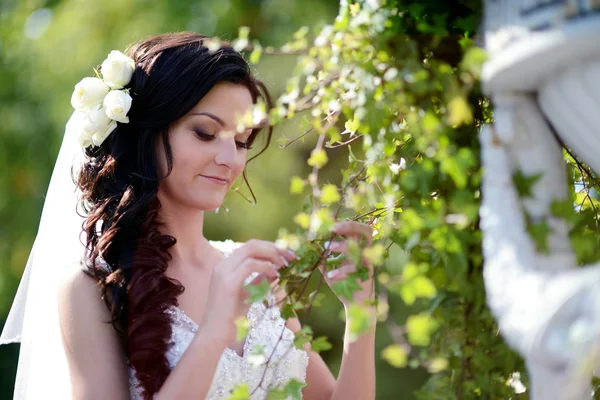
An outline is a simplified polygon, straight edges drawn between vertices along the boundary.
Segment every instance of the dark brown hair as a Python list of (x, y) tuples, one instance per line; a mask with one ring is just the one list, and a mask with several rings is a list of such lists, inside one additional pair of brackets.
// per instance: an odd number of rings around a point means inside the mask
[[(179, 282), (166, 276), (167, 263), (171, 258), (168, 250), (177, 242), (174, 237), (160, 232), (160, 204), (157, 198), (160, 178), (155, 144), (161, 140), (165, 150), (168, 172), (172, 170), (173, 158), (168, 139), (169, 126), (186, 114), (219, 82), (229, 82), (246, 86), (255, 102), (262, 97), (268, 108), (272, 107), (270, 96), (263, 83), (254, 78), (247, 63), (240, 54), (227, 44), (215, 51), (210, 51), (204, 44), (206, 37), (194, 33), (184, 32), (153, 36), (130, 47), (126, 53), (135, 63), (135, 70), (128, 88), (133, 99), (129, 114), (130, 122), (117, 127), (100, 147), (91, 146), (86, 149), (86, 161), (77, 178), (77, 184), (82, 193), (81, 201), (86, 214), (83, 229), (87, 237), (85, 267), (86, 273), (98, 281), (105, 301), (111, 312), (113, 325), (121, 338), (130, 366), (134, 368), (146, 399), (151, 399), (164, 383), (171, 370), (166, 358), (171, 332), (171, 320), (165, 309), (177, 304), (177, 297), (185, 290)], [(261, 154), (269, 144), (272, 132), (269, 127), (265, 146), (255, 157)], [(260, 130), (258, 127), (250, 134), (249, 145), (254, 141)]]

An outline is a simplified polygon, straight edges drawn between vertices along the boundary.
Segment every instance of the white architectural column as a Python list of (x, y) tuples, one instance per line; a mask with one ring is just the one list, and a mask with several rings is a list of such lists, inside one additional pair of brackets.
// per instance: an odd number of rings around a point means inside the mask
[[(531, 379), (530, 393), (534, 400), (573, 400), (591, 398), (590, 379), (600, 358), (600, 266), (577, 267), (568, 236), (568, 227), (565, 222), (552, 216), (550, 209), (552, 202), (566, 199), (568, 195), (566, 169), (555, 133), (587, 163), (600, 172), (600, 129), (600, 1), (486, 0), (485, 16), (486, 47), (490, 55), (483, 72), (484, 91), (494, 101), (496, 122), (481, 131), (482, 159), (484, 170), (481, 227), (483, 234), (484, 276), (488, 303), (499, 324), (500, 331), (507, 343), (525, 358)], [(527, 223), (547, 223), (551, 230), (548, 240), (548, 252), (539, 252), (527, 231)], [(528, 177), (540, 176), (533, 186), (530, 197), (519, 198), (513, 178), (517, 171)]]

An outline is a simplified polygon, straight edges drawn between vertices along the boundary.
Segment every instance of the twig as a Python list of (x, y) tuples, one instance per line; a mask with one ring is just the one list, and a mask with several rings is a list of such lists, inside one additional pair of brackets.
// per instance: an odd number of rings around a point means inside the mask
[(353, 138), (345, 142), (335, 145), (326, 145), (327, 148), (337, 148), (345, 146), (362, 137), (364, 135), (358, 135)]

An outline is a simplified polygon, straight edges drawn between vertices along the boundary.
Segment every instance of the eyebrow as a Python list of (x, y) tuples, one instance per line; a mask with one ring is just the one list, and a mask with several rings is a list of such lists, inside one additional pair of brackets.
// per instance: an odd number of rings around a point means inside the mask
[(199, 115), (206, 116), (214, 120), (218, 123), (223, 127), (225, 127), (225, 124), (223, 120), (217, 116), (211, 113), (207, 112), (193, 112), (195, 113), (190, 113), (190, 115)]
[[(212, 119), (216, 121), (218, 123), (223, 127), (225, 127), (225, 124), (223, 120), (219, 117), (211, 113), (207, 112), (194, 112), (189, 114), (190, 116), (192, 115), (207, 116)], [(247, 127), (246, 130), (249, 129), (253, 130), (256, 129), (261, 129), (268, 125), (268, 123), (261, 123), (257, 125), (252, 127)]]

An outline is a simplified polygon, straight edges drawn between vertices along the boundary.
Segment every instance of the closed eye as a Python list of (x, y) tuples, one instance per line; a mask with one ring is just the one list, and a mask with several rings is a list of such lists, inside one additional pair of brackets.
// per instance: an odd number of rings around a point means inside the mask
[[(216, 135), (207, 134), (203, 132), (198, 130), (194, 130), (194, 132), (199, 139), (203, 141), (211, 141), (215, 139)], [(251, 149), (252, 147), (251, 143), (248, 141), (246, 142), (236, 141), (236, 146), (240, 149)]]
[(252, 145), (248, 142), (242, 142), (236, 141), (236, 144), (238, 148), (249, 149), (253, 148), (252, 147)]
[(214, 135), (207, 134), (203, 132), (198, 130), (194, 130), (194, 132), (199, 139), (205, 141), (209, 141), (214, 140), (216, 136)]

